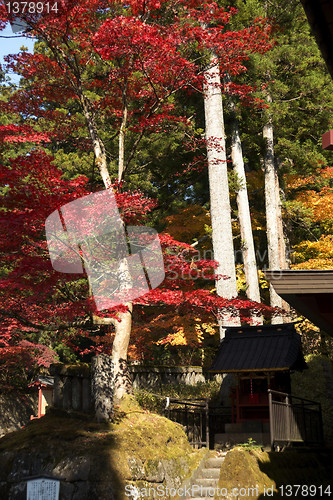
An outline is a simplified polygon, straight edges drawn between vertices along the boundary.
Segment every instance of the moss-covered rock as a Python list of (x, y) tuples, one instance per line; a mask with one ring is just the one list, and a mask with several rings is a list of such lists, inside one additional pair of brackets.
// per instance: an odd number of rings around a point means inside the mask
[[(287, 485), (298, 485), (322, 487), (324, 489), (330, 485), (333, 474), (333, 450), (288, 450), (278, 453), (269, 453), (258, 450), (245, 450), (241, 448), (235, 448), (226, 455), (220, 474), (216, 498), (233, 499), (237, 498), (237, 491), (239, 497), (248, 500), (264, 499), (269, 497), (282, 498), (286, 496), (286, 489), (282, 489)], [(289, 494), (289, 497), (294, 498), (294, 496)], [(308, 496), (317, 497), (313, 494)]]
[[(120, 500), (126, 498), (125, 485), (162, 485), (170, 487), (178, 487), (197, 465), (201, 458), (201, 453), (192, 449), (181, 426), (161, 416), (141, 410), (130, 398), (119, 412), (115, 422), (100, 424), (79, 415), (63, 411), (49, 412), (46, 416), (32, 422), (22, 430), (9, 434), (0, 440), (0, 463), (6, 471), (6, 478), (2, 473), (2, 480), (6, 482), (3, 491), (9, 491), (19, 487), (25, 477), (46, 474), (61, 479), (61, 492), (67, 491), (65, 498), (69, 500), (76, 500), (80, 488), (80, 500), (93, 498), (93, 491), (98, 491), (99, 500), (115, 498)], [(82, 492), (82, 482), (86, 483), (85, 493)], [(8, 498), (8, 492), (0, 498)], [(69, 485), (75, 486), (73, 490)]]
[[(260, 451), (248, 451), (241, 448), (234, 448), (231, 452), (227, 453), (220, 474), (217, 491), (228, 492), (228, 495), (222, 496), (225, 498), (237, 498), (234, 493), (238, 490), (241, 498), (254, 500), (258, 498), (266, 492), (270, 487), (276, 488), (275, 482), (270, 479), (267, 474), (260, 469), (260, 463), (269, 460), (268, 454)], [(217, 494), (215, 498), (222, 498)]]

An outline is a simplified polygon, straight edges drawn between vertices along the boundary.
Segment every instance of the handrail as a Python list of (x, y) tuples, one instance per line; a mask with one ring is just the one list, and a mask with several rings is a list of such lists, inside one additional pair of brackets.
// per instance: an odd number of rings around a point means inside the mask
[(295, 396), (295, 395), (282, 392), (270, 389), (268, 389), (268, 393), (274, 394), (278, 394), (287, 397), (300, 400), (302, 401), (306, 401), (312, 404), (319, 405), (320, 403), (315, 401), (306, 399), (304, 398), (300, 398), (299, 396)]
[[(170, 416), (176, 417), (176, 421), (185, 426), (187, 435), (190, 441), (193, 446), (205, 446), (209, 449), (211, 438), (214, 434), (214, 424), (211, 428), (212, 420), (223, 416), (224, 418), (227, 413), (229, 416), (231, 407), (209, 406), (209, 399), (207, 398), (200, 401), (196, 400), (170, 398), (169, 401), (170, 405), (165, 408), (165, 411), (169, 418), (174, 419)], [(179, 405), (179, 407), (171, 407), (175, 405)], [(179, 416), (183, 414), (183, 418)]]
[(200, 403), (200, 400), (189, 400), (185, 399), (169, 398), (169, 402), (172, 403), (170, 402), (181, 404), (194, 406), (201, 407), (205, 407), (208, 401), (209, 401), (207, 397), (207, 399), (202, 399)]

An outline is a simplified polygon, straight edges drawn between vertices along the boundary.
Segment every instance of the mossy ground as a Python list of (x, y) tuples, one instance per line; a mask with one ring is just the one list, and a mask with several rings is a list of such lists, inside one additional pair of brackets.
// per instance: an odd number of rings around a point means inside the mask
[(50, 411), (43, 417), (28, 424), (25, 428), (7, 435), (0, 440), (0, 455), (6, 451), (32, 454), (47, 453), (53, 462), (58, 463), (62, 460), (80, 456), (89, 456), (91, 462), (96, 465), (99, 480), (110, 478), (118, 493), (116, 498), (122, 498), (125, 484), (133, 479), (133, 473), (138, 462), (140, 470), (144, 467), (145, 474), (150, 475), (154, 473), (159, 461), (165, 460), (177, 464), (182, 464), (186, 463), (185, 472), (196, 468), (202, 456), (201, 451), (193, 451), (181, 426), (159, 415), (142, 410), (134, 401), (128, 400), (122, 407), (117, 409), (114, 421), (110, 423), (97, 423), (86, 416), (57, 410)]
[[(242, 448), (235, 448), (227, 454), (221, 471), (218, 486), (230, 492), (235, 488), (242, 489), (241, 498), (248, 500), (264, 499), (269, 497), (267, 491), (274, 491), (273, 498), (284, 498), (284, 493), (278, 488), (284, 485), (313, 485), (325, 487), (331, 485), (331, 496), (333, 492), (332, 482), (333, 472), (333, 450), (288, 450), (278, 453), (269, 453), (258, 450), (246, 450)], [(254, 494), (256, 489), (259, 494)], [(250, 494), (245, 494), (246, 490)]]
[(157, 450), (160, 458), (171, 459), (193, 451), (180, 425), (176, 424), (161, 416), (142, 411), (134, 411), (122, 416), (118, 423), (100, 424), (72, 415), (71, 417), (51, 412), (40, 419), (34, 420), (21, 430), (8, 434), (0, 440), (0, 451), (21, 451), (26, 450), (45, 451), (45, 441), (49, 450), (55, 449), (66, 451), (73, 448), (74, 443), (78, 452), (95, 449), (100, 447), (113, 449), (125, 447), (128, 453), (147, 459), (155, 455)]

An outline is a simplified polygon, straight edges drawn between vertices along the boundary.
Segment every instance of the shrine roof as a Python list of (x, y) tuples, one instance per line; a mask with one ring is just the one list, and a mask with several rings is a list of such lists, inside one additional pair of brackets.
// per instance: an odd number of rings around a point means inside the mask
[(38, 376), (36, 380), (30, 384), (29, 385), (28, 387), (36, 387), (40, 386), (43, 387), (52, 388), (54, 384), (54, 377), (48, 376), (40, 376), (42, 375)]
[(227, 328), (225, 334), (225, 338), (221, 341), (218, 353), (212, 366), (208, 371), (225, 373), (230, 372), (259, 371), (296, 370), (301, 370), (307, 367), (301, 351), (301, 340), (299, 335), (296, 331), (293, 323), (286, 324), (258, 326), (232, 327)]

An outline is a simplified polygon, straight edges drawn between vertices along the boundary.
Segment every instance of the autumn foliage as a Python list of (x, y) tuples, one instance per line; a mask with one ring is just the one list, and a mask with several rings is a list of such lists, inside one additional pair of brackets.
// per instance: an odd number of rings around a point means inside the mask
[[(86, 180), (83, 176), (67, 181), (62, 178), (61, 171), (52, 162), (52, 157), (36, 149), (27, 157), (20, 157), (2, 168), (1, 180), (8, 190), (2, 199), (0, 251), (3, 263), (4, 274), (0, 289), (2, 299), (0, 336), (1, 346), (1, 360), (6, 371), (18, 356), (28, 367), (34, 357), (37, 365), (43, 363), (46, 367), (55, 357), (55, 353), (45, 354), (46, 347), (25, 341), (38, 332), (49, 332), (48, 346), (52, 348), (61, 341), (67, 344), (78, 353), (110, 351), (112, 344), (112, 336), (103, 339), (100, 331), (93, 324), (91, 314), (95, 313), (93, 301), (89, 297), (86, 279), (79, 275), (64, 275), (53, 270), (48, 255), (44, 233), (45, 219), (52, 211), (66, 203), (89, 193)], [(164, 253), (166, 278), (161, 286), (136, 300), (138, 324), (134, 326), (133, 345), (139, 345), (138, 332), (144, 323), (144, 316), (150, 317), (149, 310), (157, 311), (162, 307), (165, 311), (153, 319), (150, 325), (144, 327), (146, 332), (153, 331), (156, 325), (160, 331), (165, 331), (165, 338), (156, 339), (157, 344), (184, 344), (200, 347), (204, 334), (210, 335), (215, 332), (209, 323), (216, 323), (221, 310), (225, 308), (242, 311), (245, 319), (251, 306), (261, 313), (268, 313), (269, 309), (262, 305), (238, 300), (228, 301), (215, 295), (213, 289), (215, 262), (208, 260), (197, 260), (194, 267), (190, 257), (194, 250), (189, 244), (180, 243), (167, 234), (162, 234), (160, 238)], [(126, 224), (142, 223), (156, 203), (137, 192), (127, 192), (119, 185), (114, 185), (119, 210)], [(119, 306), (100, 314), (105, 317), (115, 317), (124, 306)], [(131, 351), (137, 357), (143, 354), (133, 347)], [(80, 345), (80, 337), (86, 340)], [(187, 327), (192, 321), (192, 329)]]
[(287, 207), (291, 209), (289, 212), (289, 217), (297, 218), (297, 214), (303, 214), (303, 223), (311, 237), (294, 245), (293, 264), (295, 269), (333, 269), (333, 239), (332, 235), (333, 227), (332, 223), (333, 199), (333, 190), (332, 186), (333, 176), (333, 167), (322, 168), (318, 166), (317, 171), (313, 174), (309, 176), (289, 176), (288, 179), (287, 189), (293, 197), (293, 201)]
[[(31, 366), (31, 358), (46, 365), (67, 347), (81, 356), (94, 352), (111, 352), (113, 328), (101, 328), (93, 322), (94, 304), (90, 297), (85, 277), (58, 273), (52, 269), (46, 248), (44, 221), (50, 213), (64, 204), (101, 188), (100, 178), (89, 183), (86, 176), (61, 168), (57, 155), (60, 149), (83, 156), (88, 155), (105, 141), (111, 175), (121, 178), (127, 173), (143, 138), (151, 134), (166, 133), (179, 124), (186, 128), (190, 120), (185, 110), (176, 105), (175, 96), (182, 92), (201, 92), (205, 69), (212, 51), (219, 60), (221, 71), (236, 75), (247, 71), (244, 63), (252, 52), (265, 52), (271, 45), (269, 23), (259, 19), (246, 29), (231, 32), (224, 29), (236, 10), (222, 8), (215, 2), (194, 0), (124, 1), (83, 0), (79, 2), (63, 2), (61, 12), (38, 16), (25, 16), (31, 34), (39, 39), (34, 54), (24, 52), (6, 58), (7, 68), (20, 74), (23, 79), (22, 85), (0, 102), (0, 112), (11, 117), (13, 123), (0, 126), (1, 149), (7, 154), (1, 166), (2, 203), (0, 248), (3, 279), (0, 286), (2, 300), (0, 334), (1, 362), (5, 373), (19, 356), (25, 367)], [(157, 345), (178, 345), (201, 346), (205, 336), (211, 337), (222, 310), (240, 311), (245, 322), (251, 307), (259, 314), (268, 314), (269, 309), (262, 305), (236, 299), (231, 301), (216, 296), (214, 289), (215, 263), (208, 259), (197, 259), (187, 237), (183, 244), (166, 232), (161, 234), (166, 276), (161, 286), (135, 301), (132, 354), (138, 358), (145, 356), (150, 336)], [(139, 191), (128, 190), (122, 182), (113, 185), (119, 210), (125, 224), (144, 224), (157, 203)], [(246, 100), (252, 91), (250, 85), (232, 85), (229, 92)], [(120, 306), (99, 315), (117, 321), (117, 315), (126, 306)], [(122, 139), (125, 147), (123, 171), (117, 176), (116, 163), (121, 161), (120, 145)], [(2, 4), (0, 21), (2, 27), (9, 18)], [(101, 161), (98, 157), (93, 167), (97, 170)], [(46, 352), (42, 345), (54, 350)]]

